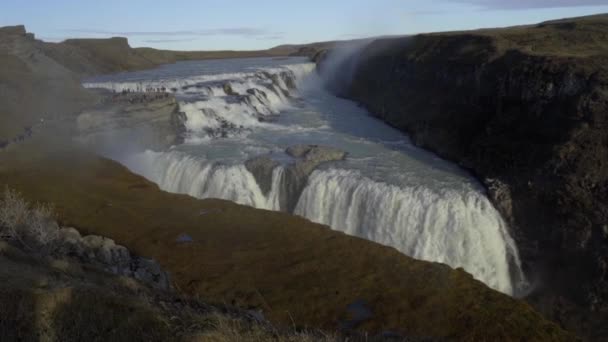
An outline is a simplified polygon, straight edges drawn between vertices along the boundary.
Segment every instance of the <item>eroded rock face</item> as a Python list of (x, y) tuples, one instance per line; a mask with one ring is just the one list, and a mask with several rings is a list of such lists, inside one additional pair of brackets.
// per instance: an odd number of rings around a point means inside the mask
[(84, 111), (77, 117), (78, 140), (96, 148), (104, 150), (110, 150), (130, 148), (137, 149), (160, 149), (182, 143), (186, 132), (185, 123), (187, 119), (184, 113), (179, 112), (179, 107), (174, 97), (166, 93), (159, 92), (141, 93), (106, 94), (105, 100), (95, 107)]
[(260, 156), (246, 161), (245, 165), (249, 172), (253, 174), (258, 184), (265, 195), (266, 195), (270, 192), (272, 184), (272, 176), (273, 170), (280, 164), (274, 160), (267, 156)]
[[(281, 186), (280, 195), (281, 209), (291, 213), (294, 210), (300, 195), (306, 185), (309, 175), (318, 167), (323, 163), (342, 160), (346, 157), (346, 152), (335, 148), (325, 146), (313, 145), (297, 145), (286, 148), (285, 153), (294, 158), (293, 162), (284, 167), (284, 173)], [(254, 176), (262, 191), (266, 194), (271, 190), (273, 173), (274, 169), (281, 164), (268, 156), (260, 156), (249, 160), (244, 164), (247, 168)]]
[(293, 164), (286, 168), (284, 177), (285, 187), (285, 204), (288, 212), (293, 212), (298, 201), (299, 197), (307, 183), (309, 175), (319, 166), (324, 163), (329, 162), (343, 160), (346, 156), (346, 152), (330, 147), (314, 145), (297, 145), (288, 148), (286, 151), (287, 154), (297, 159)]

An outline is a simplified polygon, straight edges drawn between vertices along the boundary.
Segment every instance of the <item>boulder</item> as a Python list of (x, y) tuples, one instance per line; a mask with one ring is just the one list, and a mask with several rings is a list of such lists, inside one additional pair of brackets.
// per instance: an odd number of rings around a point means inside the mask
[(293, 145), (295, 146), (288, 147), (285, 151), (287, 154), (295, 158), (303, 158), (305, 161), (318, 164), (323, 162), (330, 161), (343, 160), (346, 156), (346, 152), (335, 148), (325, 146), (313, 145)]
[(82, 256), (84, 248), (82, 238), (79, 232), (74, 228), (68, 227), (58, 229), (57, 239), (58, 241), (58, 254)]
[(239, 95), (238, 93), (234, 91), (229, 83), (225, 83), (223, 86), (223, 89), (226, 95), (229, 96), (234, 96)]
[(297, 160), (285, 170), (284, 181), (285, 186), (284, 197), (282, 200), (288, 212), (293, 212), (298, 201), (300, 195), (307, 183), (309, 175), (318, 167), (323, 163), (342, 160), (346, 157), (346, 152), (330, 147), (314, 145), (297, 145), (287, 148), (285, 152)]
[(280, 164), (274, 160), (267, 156), (261, 156), (251, 159), (247, 160), (245, 164), (247, 170), (253, 174), (262, 192), (266, 195), (270, 192), (272, 185), (272, 178), (273, 170)]
[(141, 258), (135, 258), (132, 269), (134, 278), (142, 282), (149, 284), (155, 288), (163, 290), (170, 290), (170, 283), (168, 274), (162, 270), (161, 266), (155, 261), (151, 259)]
[[(306, 185), (309, 175), (318, 167), (323, 163), (343, 160), (346, 156), (346, 152), (332, 147), (315, 145), (294, 145), (286, 149), (285, 153), (294, 158), (293, 162), (285, 166), (284, 171), (284, 175), (281, 186), (280, 195), (280, 207), (282, 211), (293, 212), (302, 191)], [(272, 187), (272, 178), (274, 169), (281, 164), (266, 155), (249, 159), (245, 164), (247, 170), (253, 174), (264, 195), (268, 195)]]

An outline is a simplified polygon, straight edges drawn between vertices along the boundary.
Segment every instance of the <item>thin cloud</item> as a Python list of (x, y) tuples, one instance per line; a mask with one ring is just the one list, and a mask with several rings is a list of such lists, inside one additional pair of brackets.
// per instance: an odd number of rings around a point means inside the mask
[[(405, 14), (417, 16), (430, 15), (435, 15), (449, 13), (451, 12), (448, 10), (442, 10), (436, 9), (438, 10), (417, 10), (405, 12), (407, 13)], [(467, 0), (462, 0), (465, 1)]]
[(193, 38), (189, 38), (185, 39), (153, 39), (143, 40), (143, 42), (148, 43), (166, 43), (185, 42), (190, 42), (196, 40)]
[(608, 5), (608, 0), (507, 0), (509, 1), (501, 0), (450, 0), (453, 2), (466, 3), (479, 6), (484, 9), (501, 10), (514, 10), (533, 9), (567, 7), (601, 6), (605, 6)]
[(268, 36), (264, 36), (256, 38), (258, 40), (279, 40), (284, 38), (284, 36), (282, 35), (266, 35)]
[(277, 33), (260, 28), (244, 27), (237, 27), (233, 28), (206, 29), (200, 30), (188, 30), (166, 31), (113, 31), (89, 29), (74, 29), (66, 30), (69, 32), (88, 34), (122, 36), (201, 36), (230, 36), (253, 37), (265, 36), (277, 34)]
[(340, 38), (360, 38), (364, 36), (362, 34), (350, 33), (346, 33), (338, 36)]

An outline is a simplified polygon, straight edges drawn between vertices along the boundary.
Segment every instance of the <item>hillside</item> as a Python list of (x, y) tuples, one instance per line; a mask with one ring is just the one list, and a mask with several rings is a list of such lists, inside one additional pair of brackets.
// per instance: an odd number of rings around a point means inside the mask
[(350, 79), (335, 77), (329, 80), (335, 91), (361, 103), (382, 120), (410, 134), (416, 143), (468, 168), (485, 184), (495, 204), (512, 227), (529, 277), (535, 280), (537, 286), (528, 300), (555, 320), (594, 339), (608, 334), (603, 326), (608, 308), (608, 251), (606, 223), (608, 219), (608, 151), (606, 144), (608, 105), (608, 15), (568, 19), (521, 27), (420, 35), (409, 38), (376, 40), (340, 63), (338, 70), (329, 70), (333, 54), (321, 53), (316, 57), (326, 74), (350, 74)]

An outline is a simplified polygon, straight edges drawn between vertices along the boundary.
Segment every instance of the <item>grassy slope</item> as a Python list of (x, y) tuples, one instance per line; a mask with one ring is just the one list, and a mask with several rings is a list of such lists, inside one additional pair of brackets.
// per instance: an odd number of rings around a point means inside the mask
[(532, 26), (523, 26), (504, 29), (484, 30), (473, 31), (472, 33), (493, 38), (496, 42), (499, 51), (503, 52), (509, 49), (516, 49), (531, 55), (571, 57), (584, 57), (599, 56), (608, 54), (608, 14), (551, 21)]
[[(9, 184), (32, 200), (54, 203), (63, 224), (73, 226), (85, 232), (108, 236), (138, 253), (155, 258), (172, 274), (178, 288), (190, 294), (221, 303), (225, 302), (243, 307), (261, 308), (272, 321), (289, 324), (294, 321), (304, 325), (335, 329), (339, 321), (347, 318), (346, 306), (358, 300), (365, 300), (371, 307), (375, 316), (361, 327), (371, 331), (392, 330), (420, 336), (444, 336), (478, 340), (492, 338), (557, 340), (570, 338), (555, 325), (546, 321), (526, 304), (491, 290), (461, 270), (453, 270), (446, 266), (413, 260), (390, 248), (342, 234), (300, 218), (281, 213), (263, 211), (218, 200), (198, 200), (185, 196), (160, 192), (156, 186), (131, 173), (116, 163), (73, 150), (63, 150), (54, 155), (40, 152), (38, 148), (28, 151), (23, 148), (4, 155), (0, 168), (0, 184)], [(184, 232), (196, 240), (190, 244), (177, 244), (175, 239)]]

